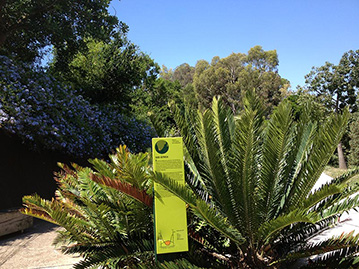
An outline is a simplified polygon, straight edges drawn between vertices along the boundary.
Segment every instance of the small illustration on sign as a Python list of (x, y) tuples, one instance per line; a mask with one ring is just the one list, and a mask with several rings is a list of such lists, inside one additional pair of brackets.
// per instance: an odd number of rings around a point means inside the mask
[(162, 140), (158, 141), (155, 145), (155, 148), (157, 152), (161, 154), (165, 154), (169, 149), (169, 147), (168, 142), (164, 140)]
[(171, 236), (169, 240), (164, 240), (162, 236), (161, 232), (159, 232), (158, 241), (160, 242), (160, 246), (161, 248), (166, 247), (170, 247), (174, 246), (174, 236), (175, 232), (173, 229), (172, 232)]

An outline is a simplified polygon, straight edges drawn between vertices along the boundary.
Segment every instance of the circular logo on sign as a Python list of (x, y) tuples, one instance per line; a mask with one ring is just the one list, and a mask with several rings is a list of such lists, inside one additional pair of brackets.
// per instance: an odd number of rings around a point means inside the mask
[(169, 150), (169, 146), (167, 142), (168, 141), (160, 140), (155, 144), (155, 149), (158, 153), (163, 154), (164, 154)]

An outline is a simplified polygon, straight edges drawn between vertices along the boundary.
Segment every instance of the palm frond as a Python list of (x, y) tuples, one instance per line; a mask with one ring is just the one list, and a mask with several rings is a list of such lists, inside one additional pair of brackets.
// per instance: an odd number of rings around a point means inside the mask
[(358, 195), (342, 200), (337, 203), (336, 203), (328, 208), (324, 208), (319, 211), (318, 212), (321, 219), (324, 219), (334, 215), (343, 214), (341, 213), (347, 212), (352, 209), (358, 208), (359, 206), (359, 193)]
[(226, 219), (213, 209), (208, 206), (204, 201), (200, 200), (198, 200), (194, 212), (196, 214), (207, 222), (218, 231), (227, 237), (234, 242), (238, 244), (243, 244), (246, 240), (235, 228), (231, 227), (231, 226)]
[(299, 204), (299, 207), (304, 209), (308, 209), (317, 204), (324, 199), (328, 197), (336, 194), (341, 193), (344, 188), (339, 186), (340, 185), (332, 184), (325, 184), (316, 191), (308, 196), (303, 202)]
[(320, 221), (313, 223), (298, 223), (294, 225), (289, 226), (285, 228), (280, 232), (279, 236), (275, 238), (273, 245), (276, 249), (282, 253), (287, 253), (299, 250), (300, 249), (305, 248), (308, 241), (319, 234), (329, 229), (334, 227), (338, 221), (338, 216), (333, 216)]
[(117, 268), (122, 267), (127, 265), (131, 265), (131, 258), (135, 258), (132, 261), (134, 265), (138, 264), (141, 260), (138, 259), (143, 255), (153, 255), (153, 242), (144, 240), (137, 242), (129, 242), (125, 244), (111, 243), (101, 244), (95, 245), (91, 244), (90, 246), (82, 245), (75, 245), (67, 249), (67, 253), (85, 253), (85, 259), (74, 265), (74, 268), (88, 268), (96, 266), (104, 266), (108, 265), (109, 261), (115, 260), (116, 264), (113, 265)]
[(261, 143), (260, 136), (263, 128), (264, 112), (261, 101), (249, 90), (247, 94), (243, 100), (245, 108), (236, 120), (236, 130), (234, 135), (233, 144), (232, 173), (233, 181), (237, 183), (230, 186), (236, 195), (236, 203), (238, 206), (240, 221), (234, 224), (240, 232), (253, 239), (254, 234), (260, 223), (260, 212), (256, 208), (259, 199), (257, 195), (252, 195), (255, 193), (258, 186), (258, 176), (257, 171), (260, 166), (260, 162), (259, 158), (260, 154), (260, 147)]
[(355, 167), (357, 168), (352, 169), (341, 175), (333, 179), (332, 182), (334, 184), (344, 184), (349, 182), (355, 175), (359, 174), (359, 167)]
[(280, 202), (285, 192), (286, 184), (294, 162), (295, 155), (290, 153), (293, 151), (293, 147), (295, 136), (295, 128), (293, 124), (291, 106), (286, 102), (282, 102), (276, 109), (268, 123), (265, 131), (265, 137), (262, 148), (261, 171), (260, 176), (259, 189), (260, 203), (258, 207), (264, 214), (262, 221), (267, 221), (273, 218), (279, 212)]
[(295, 143), (290, 154), (294, 156), (293, 166), (291, 171), (285, 183), (284, 192), (276, 215), (281, 214), (289, 208), (292, 195), (296, 189), (295, 186), (298, 176), (305, 167), (308, 161), (312, 147), (314, 139), (316, 135), (317, 126), (311, 122), (306, 122), (306, 124), (303, 124), (303, 119), (297, 125), (296, 132), (297, 134)]
[(314, 138), (313, 147), (310, 152), (309, 158), (305, 165), (301, 170), (295, 182), (294, 190), (290, 199), (290, 204), (295, 208), (300, 202), (304, 200), (309, 193), (320, 176), (323, 172), (326, 165), (330, 159), (344, 132), (349, 118), (349, 111), (345, 110), (342, 115), (333, 115), (324, 125), (320, 127), (317, 134)]
[(298, 252), (291, 253), (286, 256), (284, 260), (295, 260), (300, 258), (309, 257), (313, 255), (324, 254), (324, 253), (335, 252), (340, 255), (337, 257), (343, 258), (349, 255), (354, 254), (359, 252), (359, 234), (355, 235), (354, 236), (352, 232), (347, 234), (343, 233), (339, 236), (335, 237), (322, 241), (318, 243), (315, 243), (302, 250)]
[(152, 171), (151, 173), (153, 181), (163, 186), (169, 191), (174, 194), (181, 199), (190, 206), (195, 207), (196, 205), (196, 196), (192, 190), (186, 186), (173, 179), (170, 178), (166, 175), (160, 172)]
[(302, 210), (298, 209), (292, 211), (285, 215), (282, 215), (272, 220), (261, 225), (259, 229), (259, 233), (260, 237), (259, 240), (266, 242), (277, 232), (281, 230), (290, 225), (300, 222), (315, 223), (317, 220), (317, 215), (313, 213), (308, 213), (307, 210)]
[(132, 197), (138, 201), (149, 207), (153, 207), (153, 198), (147, 194), (147, 192), (143, 190), (140, 190), (130, 184), (126, 182), (122, 182), (119, 180), (115, 180), (105, 176), (101, 176), (94, 174), (90, 174), (91, 179), (97, 183), (116, 189), (129, 196)]

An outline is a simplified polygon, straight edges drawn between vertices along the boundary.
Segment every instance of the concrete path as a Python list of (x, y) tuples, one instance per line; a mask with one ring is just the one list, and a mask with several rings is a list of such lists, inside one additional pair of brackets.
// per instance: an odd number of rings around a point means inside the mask
[(50, 223), (40, 220), (34, 219), (34, 226), (23, 233), (18, 233), (6, 236), (0, 238), (0, 269), (20, 269), (24, 268), (29, 269), (57, 268), (61, 269), (68, 268), (72, 268), (73, 265), (82, 259), (78, 256), (63, 255), (61, 251), (55, 248), (52, 243), (57, 234), (59, 227)]

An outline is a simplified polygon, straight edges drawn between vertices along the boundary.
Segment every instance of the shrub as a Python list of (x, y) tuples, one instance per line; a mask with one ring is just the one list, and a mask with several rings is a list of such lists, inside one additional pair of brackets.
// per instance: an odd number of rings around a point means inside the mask
[(6, 130), (17, 135), (37, 149), (59, 150), (65, 153), (79, 157), (102, 156), (110, 150), (121, 144), (127, 144), (132, 151), (141, 151), (149, 147), (152, 130), (148, 125), (133, 118), (126, 117), (120, 114), (114, 108), (92, 105), (69, 87), (62, 84), (42, 70), (36, 70), (24, 64), (16, 63), (4, 56), (0, 56), (0, 126)]

